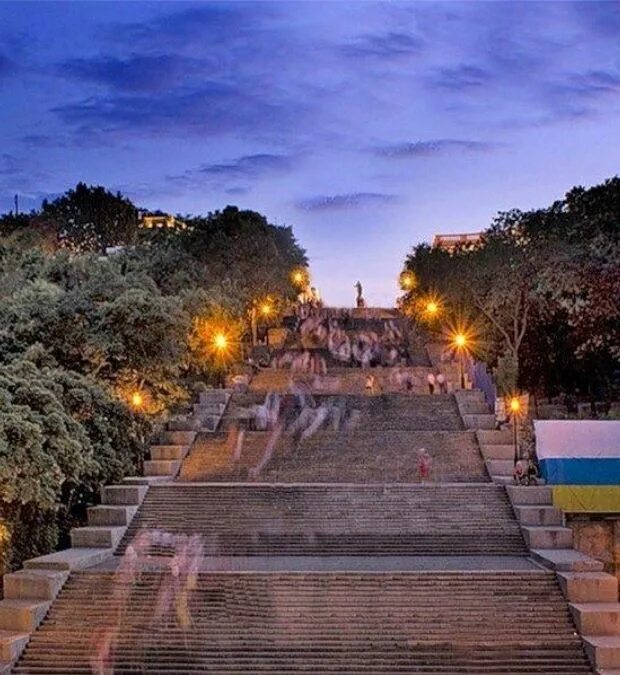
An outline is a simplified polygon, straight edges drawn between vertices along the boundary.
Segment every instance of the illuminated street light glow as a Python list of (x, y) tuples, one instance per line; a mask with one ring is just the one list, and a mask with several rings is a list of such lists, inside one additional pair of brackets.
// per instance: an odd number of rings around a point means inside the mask
[(426, 305), (426, 312), (431, 316), (433, 316), (437, 314), (439, 310), (439, 308), (438, 304), (434, 301), (429, 301)]
[(309, 274), (307, 269), (302, 267), (297, 267), (292, 270), (290, 278), (294, 286), (304, 289), (303, 288), (309, 285), (310, 281)]
[(460, 349), (465, 347), (467, 343), (467, 339), (464, 333), (459, 333), (454, 336), (454, 343), (456, 347)]
[(268, 303), (264, 303), (261, 307), (261, 313), (265, 316), (269, 316), (272, 312), (272, 307)]
[(401, 273), (399, 278), (399, 282), (401, 289), (408, 292), (414, 289), (417, 285), (416, 278), (413, 272), (406, 270)]
[(517, 419), (521, 410), (521, 403), (519, 398), (515, 396), (512, 396), (509, 402), (509, 407), (512, 415), (513, 441), (514, 467), (516, 467), (518, 462), (520, 461), (520, 455), (518, 437), (518, 424)]
[(217, 333), (213, 339), (213, 344), (216, 349), (220, 351), (226, 350), (228, 346), (228, 341), (227, 336), (222, 333)]
[(136, 391), (132, 394), (131, 399), (131, 404), (135, 409), (139, 409), (143, 406), (144, 400), (143, 395), (138, 391)]

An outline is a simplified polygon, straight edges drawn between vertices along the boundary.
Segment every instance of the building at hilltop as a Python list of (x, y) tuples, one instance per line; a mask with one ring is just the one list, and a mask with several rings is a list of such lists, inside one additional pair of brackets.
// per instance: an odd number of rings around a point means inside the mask
[(460, 248), (464, 247), (468, 248), (473, 247), (481, 241), (483, 235), (480, 231), (475, 233), (447, 234), (436, 234), (433, 239), (432, 246), (434, 248), (440, 248), (449, 252), (451, 252), (458, 247)]
[(146, 212), (140, 213), (139, 226), (144, 229), (168, 228), (185, 229), (187, 228), (186, 223), (172, 215), (158, 211), (152, 213)]

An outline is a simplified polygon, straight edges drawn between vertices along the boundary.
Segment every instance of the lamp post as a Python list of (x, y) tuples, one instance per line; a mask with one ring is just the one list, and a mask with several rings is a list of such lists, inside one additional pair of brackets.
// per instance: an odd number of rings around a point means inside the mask
[(465, 378), (464, 374), (463, 353), (466, 348), (467, 344), (467, 336), (463, 333), (457, 333), (454, 337), (454, 344), (456, 348), (459, 355), (460, 373), (460, 379), (461, 389), (465, 389)]
[(517, 420), (521, 407), (520, 400), (515, 396), (513, 396), (510, 401), (510, 408), (512, 420), (513, 432), (514, 465), (516, 465), (519, 460), (518, 441), (518, 435)]
[[(267, 321), (273, 312), (273, 308), (269, 302), (264, 302), (261, 306), (260, 311), (263, 318)], [(265, 342), (266, 346), (269, 347), (269, 326), (266, 327)]]

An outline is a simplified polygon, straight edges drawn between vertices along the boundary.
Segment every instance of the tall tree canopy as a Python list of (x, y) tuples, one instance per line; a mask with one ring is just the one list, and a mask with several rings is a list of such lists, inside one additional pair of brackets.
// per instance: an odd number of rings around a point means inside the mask
[(118, 193), (114, 194), (100, 186), (90, 186), (78, 182), (77, 186), (52, 202), (44, 202), (40, 214), (40, 221), (52, 227), (57, 235), (59, 243), (75, 252), (87, 252), (92, 251), (105, 253), (106, 248), (127, 245), (134, 241), (138, 227), (138, 211), (131, 201)]
[(561, 200), (544, 209), (500, 213), (484, 234), (481, 243), (473, 248), (460, 248), (451, 253), (424, 245), (416, 247), (406, 260), (406, 267), (416, 274), (421, 292), (434, 291), (441, 294), (453, 313), (465, 313), (481, 319), (485, 325), (486, 357), (489, 363), (501, 371), (500, 383), (508, 390), (522, 385), (549, 395), (562, 392), (587, 394), (590, 398), (611, 396), (617, 387), (620, 353), (620, 180), (616, 177), (590, 189), (574, 188)]

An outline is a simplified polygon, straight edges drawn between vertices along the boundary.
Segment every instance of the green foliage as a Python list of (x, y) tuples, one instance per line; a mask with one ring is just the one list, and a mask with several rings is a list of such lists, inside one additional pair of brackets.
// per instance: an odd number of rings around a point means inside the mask
[[(0, 216), (0, 481), (0, 535), (11, 538), (4, 563), (14, 567), (27, 557), (51, 551), (94, 499), (101, 486), (141, 470), (149, 418), (187, 397), (187, 388), (201, 382), (219, 383), (241, 353), (240, 340), (249, 330), (248, 311), (255, 299), (270, 296), (281, 300), (291, 296), (290, 269), (307, 261), (295, 239), (291, 229), (273, 226), (260, 214), (231, 207), (204, 217), (186, 218), (188, 228), (137, 230), (137, 211), (130, 201), (103, 188), (81, 185), (26, 217)], [(221, 327), (228, 334), (230, 347), (217, 355), (213, 350), (212, 335)], [(141, 415), (134, 414), (128, 405), (137, 390), (142, 395)], [(107, 246), (126, 246), (123, 251), (107, 258), (100, 255)]]
[(617, 390), (620, 352), (620, 179), (616, 177), (590, 189), (573, 188), (564, 199), (545, 209), (523, 212), (515, 210), (499, 214), (484, 236), (483, 242), (474, 248), (463, 248), (452, 253), (423, 246), (416, 247), (406, 261), (406, 266), (415, 273), (423, 291), (434, 290), (440, 293), (455, 314), (466, 312), (484, 318), (487, 363), (498, 368), (504, 388), (522, 386), (551, 396), (561, 392), (608, 398)]
[(51, 226), (57, 234), (59, 244), (75, 252), (87, 252), (92, 251), (105, 252), (106, 248), (130, 244), (136, 236), (138, 225), (138, 215), (136, 207), (119, 193), (114, 194), (99, 186), (93, 187), (79, 182), (75, 189), (67, 191), (64, 195), (50, 203), (44, 202), (40, 216), (43, 221)]
[[(31, 519), (58, 523), (77, 505), (92, 500), (103, 484), (116, 480), (140, 467), (145, 451), (144, 439), (149, 427), (144, 419), (132, 415), (125, 406), (87, 377), (63, 369), (40, 367), (28, 360), (17, 360), (1, 369), (0, 377), (0, 509), (4, 520), (10, 523), (9, 529), (18, 541), (25, 537), (20, 528), (27, 526), (20, 520), (26, 512)], [(51, 529), (47, 528), (45, 538), (56, 537)]]

